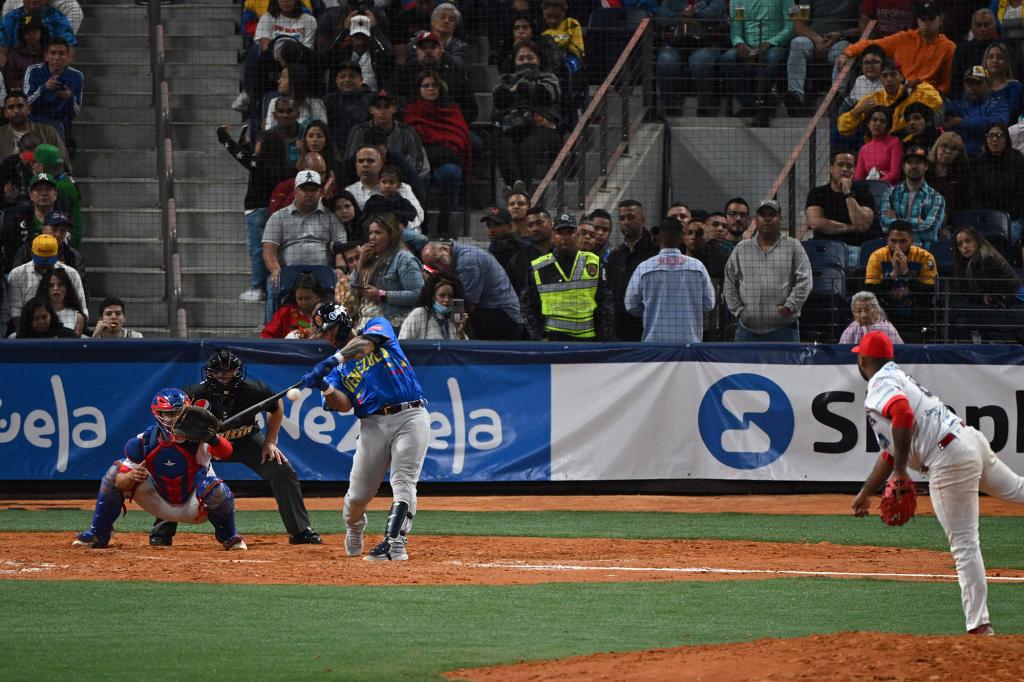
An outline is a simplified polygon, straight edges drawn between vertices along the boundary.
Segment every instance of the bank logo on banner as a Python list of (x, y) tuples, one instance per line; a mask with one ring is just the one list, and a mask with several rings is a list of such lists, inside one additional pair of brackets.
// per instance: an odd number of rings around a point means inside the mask
[(699, 408), (698, 427), (705, 446), (715, 459), (728, 467), (747, 470), (768, 466), (786, 451), (794, 436), (795, 418), (791, 402), (781, 387), (766, 377), (750, 373), (741, 373), (724, 377), (707, 390)]

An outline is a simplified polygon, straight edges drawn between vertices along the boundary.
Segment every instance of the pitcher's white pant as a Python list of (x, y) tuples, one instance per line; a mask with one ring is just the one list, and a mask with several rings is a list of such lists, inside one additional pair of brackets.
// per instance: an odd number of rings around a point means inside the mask
[(360, 430), (347, 493), (345, 497), (343, 516), (347, 526), (359, 529), (362, 516), (378, 489), (389, 466), (391, 470), (390, 480), (394, 502), (405, 501), (409, 506), (409, 514), (414, 515), (416, 511), (416, 487), (426, 454), (429, 435), (429, 414), (425, 408), (420, 407), (405, 410), (391, 415), (374, 415), (360, 419)]
[(987, 605), (987, 584), (979, 540), (979, 490), (989, 495), (1011, 501), (1024, 503), (1024, 479), (1000, 461), (981, 432), (971, 427), (964, 427), (956, 439), (949, 443), (944, 462), (928, 471), (930, 497), (936, 516), (946, 533), (956, 565), (967, 629), (990, 623)]

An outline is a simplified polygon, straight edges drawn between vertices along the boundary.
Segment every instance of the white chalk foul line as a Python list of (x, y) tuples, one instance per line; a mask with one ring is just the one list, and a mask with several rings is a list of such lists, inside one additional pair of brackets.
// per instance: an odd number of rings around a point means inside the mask
[[(847, 577), (900, 578), (919, 578), (957, 580), (957, 576), (952, 574), (862, 572), (788, 570), (780, 569), (736, 569), (705, 567), (646, 567), (596, 566), (553, 564), (487, 563), (466, 563), (454, 560), (453, 564), (465, 565), (474, 568), (495, 568), (531, 570), (602, 571), (640, 572), (735, 574), (764, 574)], [(987, 576), (987, 581), (1024, 582), (1024, 577)]]

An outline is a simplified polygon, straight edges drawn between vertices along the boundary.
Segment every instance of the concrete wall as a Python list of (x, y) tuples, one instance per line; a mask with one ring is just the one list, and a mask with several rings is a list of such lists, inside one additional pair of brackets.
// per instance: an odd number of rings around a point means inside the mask
[[(669, 201), (682, 201), (694, 209), (721, 210), (728, 198), (743, 196), (752, 206), (765, 197), (803, 133), (803, 127), (787, 126), (788, 120), (780, 120), (771, 128), (749, 128), (739, 119), (680, 119), (668, 130), (671, 137), (671, 177), (665, 177), (663, 166), (665, 128), (659, 123), (644, 124), (639, 130), (627, 156), (622, 157), (610, 176), (607, 190), (598, 193), (587, 209), (604, 208), (614, 214), (618, 202), (626, 198), (635, 198), (648, 208), (648, 222), (654, 224), (664, 194)], [(804, 201), (813, 181), (809, 178), (809, 155), (806, 149), (797, 164), (796, 183), (796, 224), (802, 220)], [(822, 184), (827, 176), (828, 130), (820, 125), (817, 132), (816, 177), (813, 184)], [(777, 196), (783, 207), (784, 228), (789, 224), (791, 211), (788, 205), (788, 185), (783, 185)], [(616, 234), (612, 239), (616, 244), (620, 237)]]

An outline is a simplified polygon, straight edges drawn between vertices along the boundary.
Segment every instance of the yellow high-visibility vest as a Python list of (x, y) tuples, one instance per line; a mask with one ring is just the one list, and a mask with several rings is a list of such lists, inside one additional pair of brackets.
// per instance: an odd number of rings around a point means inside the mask
[(530, 262), (540, 298), (544, 330), (566, 334), (578, 338), (592, 338), (596, 336), (594, 317), (597, 306), (596, 298), (601, 258), (592, 253), (578, 250), (572, 272), (567, 276), (563, 271), (552, 252)]

